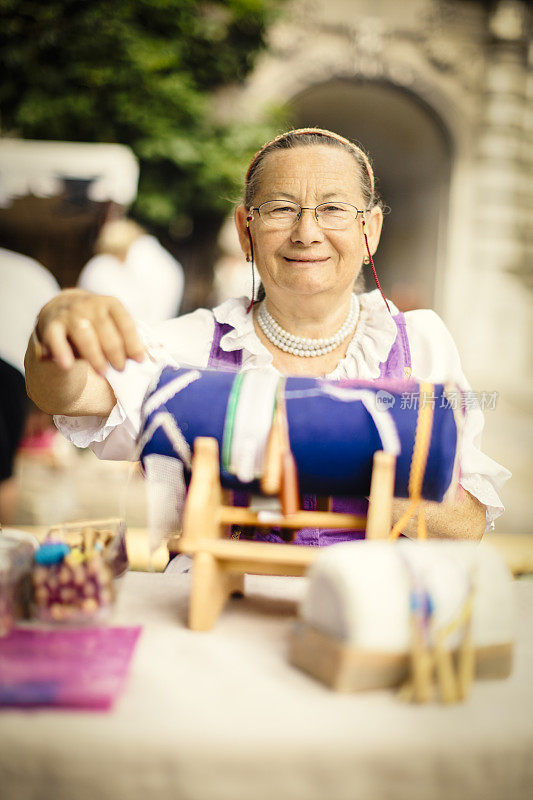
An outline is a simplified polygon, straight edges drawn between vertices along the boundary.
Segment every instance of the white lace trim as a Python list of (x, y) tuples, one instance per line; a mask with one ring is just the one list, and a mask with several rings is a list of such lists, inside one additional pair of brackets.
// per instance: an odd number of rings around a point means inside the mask
[(494, 528), (494, 521), (504, 513), (504, 507), (495, 488), (492, 484), (489, 477), (477, 473), (472, 474), (465, 474), (460, 476), (459, 482), (462, 487), (486, 506), (486, 525), (485, 532)]
[[(380, 376), (380, 363), (386, 361), (397, 334), (396, 324), (389, 313), (378, 290), (359, 295), (360, 307), (359, 320), (345, 356), (327, 377), (337, 379), (356, 376), (363, 379), (372, 379)], [(226, 352), (242, 350), (256, 357), (253, 366), (261, 366), (271, 364), (273, 359), (271, 354), (263, 345), (256, 334), (251, 313), (247, 314), (246, 310), (249, 302), (247, 298), (228, 299), (212, 311), (218, 323), (231, 325), (232, 329), (221, 338), (220, 346)], [(397, 309), (388, 301), (393, 313), (397, 313)]]
[(62, 415), (54, 415), (53, 420), (58, 430), (78, 448), (85, 448), (95, 442), (103, 442), (113, 430), (127, 420), (127, 415), (121, 405), (117, 402), (108, 417), (96, 416), (74, 417)]

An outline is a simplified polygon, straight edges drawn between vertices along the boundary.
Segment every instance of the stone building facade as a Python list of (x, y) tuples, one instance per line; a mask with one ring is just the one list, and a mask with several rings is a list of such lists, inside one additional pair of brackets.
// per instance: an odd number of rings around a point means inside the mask
[(533, 81), (532, 77), (531, 14), (527, 3), (516, 0), (475, 1), (437, 0), (288, 0), (269, 34), (270, 45), (244, 87), (219, 98), (220, 109), (246, 117), (260, 117), (268, 106), (286, 104), (294, 125), (326, 126), (361, 142), (371, 154), (383, 199), (390, 210), (375, 265), (389, 294), (414, 298), (414, 304), (434, 307), (446, 321), (456, 340), (473, 389), (499, 395), (496, 407), (487, 409), (484, 450), (515, 472), (503, 496), (508, 509), (498, 530), (533, 534), (528, 505), (529, 481), (533, 474), (533, 304), (533, 270), (530, 235), (533, 199), (531, 128)]

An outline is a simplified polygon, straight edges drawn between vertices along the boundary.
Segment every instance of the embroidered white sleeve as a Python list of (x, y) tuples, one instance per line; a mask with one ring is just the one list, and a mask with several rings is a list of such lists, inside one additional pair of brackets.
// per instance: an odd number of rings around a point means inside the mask
[[(443, 322), (437, 314), (430, 310), (418, 310), (406, 313), (407, 330), (411, 351), (413, 375), (416, 379), (437, 382), (452, 381), (459, 385), (462, 391), (467, 393), (467, 398), (473, 399), (474, 395), (461, 367), (460, 358), (454, 340)], [(511, 472), (481, 451), (482, 433), (485, 421), (482, 410), (471, 401), (467, 409), (460, 456), (460, 485), (486, 506), (487, 529), (493, 527), (494, 520), (502, 514), (505, 509), (498, 495), (505, 482), (510, 478)]]

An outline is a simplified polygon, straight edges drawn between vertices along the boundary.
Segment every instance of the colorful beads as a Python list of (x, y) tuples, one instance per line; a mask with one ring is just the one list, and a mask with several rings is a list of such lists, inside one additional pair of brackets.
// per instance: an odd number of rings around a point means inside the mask
[(102, 525), (102, 528), (84, 523), (79, 526), (74, 525), (66, 526), (64, 530), (52, 529), (51, 536), (58, 537), (44, 542), (37, 552), (32, 576), (34, 612), (37, 618), (44, 621), (65, 622), (85, 621), (109, 606), (113, 599), (112, 578), (127, 568), (127, 557), (121, 549), (125, 531), (122, 523), (115, 531)]
[(66, 555), (70, 552), (70, 548), (65, 542), (51, 542), (44, 542), (35, 553), (35, 561), (37, 564), (46, 566), (61, 563)]
[(62, 563), (36, 568), (33, 573), (33, 597), (36, 616), (41, 620), (72, 621), (81, 617), (91, 617), (99, 611), (110, 604), (113, 598), (111, 571), (98, 553), (86, 557), (78, 550), (73, 550), (64, 559)]

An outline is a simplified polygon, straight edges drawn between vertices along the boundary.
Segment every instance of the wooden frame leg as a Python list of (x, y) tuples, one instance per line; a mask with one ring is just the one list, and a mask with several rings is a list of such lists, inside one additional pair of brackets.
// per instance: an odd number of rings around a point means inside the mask
[(201, 631), (207, 631), (212, 629), (229, 596), (235, 591), (244, 592), (244, 574), (233, 574), (225, 570), (222, 564), (211, 554), (207, 552), (199, 552), (194, 557), (193, 563), (192, 582), (189, 609), (189, 627), (194, 630)]
[(383, 539), (388, 537), (392, 526), (392, 504), (394, 492), (396, 458), (393, 454), (382, 451), (376, 451), (374, 455), (366, 530), (366, 539)]
[[(183, 532), (179, 549), (194, 555), (189, 609), (189, 628), (199, 631), (208, 631), (213, 627), (229, 596), (235, 592), (243, 593), (245, 570), (267, 574), (279, 574), (278, 558), (273, 558), (271, 550), (281, 546), (249, 542), (240, 544), (261, 554), (262, 559), (252, 558), (250, 564), (228, 558), (228, 544), (236, 552), (239, 542), (220, 541), (225, 527), (232, 524), (242, 524), (243, 515), (252, 525), (256, 515), (245, 509), (231, 509), (223, 506), (219, 472), (218, 446), (216, 440), (200, 437), (195, 440), (192, 475), (184, 511)], [(396, 458), (392, 454), (378, 451), (374, 456), (366, 534), (367, 539), (387, 538), (391, 530)], [(305, 527), (308, 522), (307, 515), (312, 513), (315, 524), (336, 528), (347, 515), (351, 524), (360, 521), (354, 515), (299, 511), (291, 516), (289, 528), (299, 527), (296, 517), (305, 517), (301, 527)], [(304, 574), (304, 566), (289, 559), (291, 565), (283, 567), (283, 574)], [(228, 569), (229, 562), (233, 564), (232, 570)]]
[(183, 540), (190, 540), (205, 538), (220, 538), (222, 533), (218, 518), (219, 509), (222, 503), (222, 493), (220, 481), (218, 447), (217, 440), (207, 437), (199, 437), (195, 440), (192, 467), (192, 475), (185, 503), (183, 519)]

